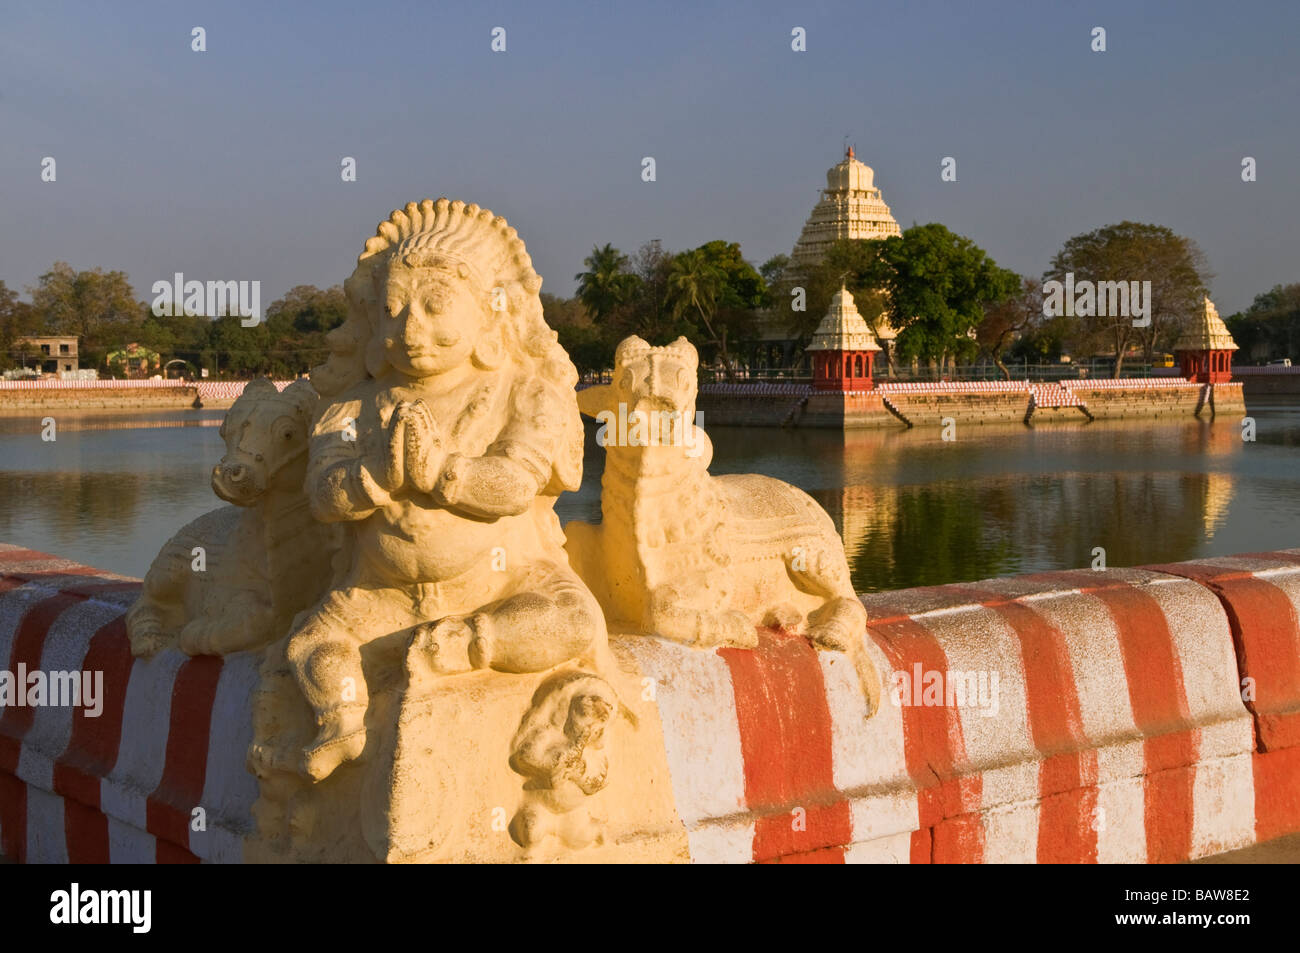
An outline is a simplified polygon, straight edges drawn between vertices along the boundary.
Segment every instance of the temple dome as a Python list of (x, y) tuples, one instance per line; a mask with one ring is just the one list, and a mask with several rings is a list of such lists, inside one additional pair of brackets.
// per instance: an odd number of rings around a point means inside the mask
[(828, 311), (819, 324), (806, 351), (879, 351), (883, 349), (876, 343), (874, 334), (858, 310), (850, 292), (843, 286), (834, 296)]
[(872, 169), (860, 161), (856, 159), (854, 151), (850, 146), (844, 159), (826, 172), (827, 191), (834, 192), (859, 191), (868, 191), (874, 189), (873, 182), (874, 174)]
[(854, 150), (850, 148), (843, 159), (826, 173), (827, 186), (806, 222), (790, 256), (790, 272), (796, 274), (807, 274), (821, 262), (832, 242), (843, 239), (879, 239), (901, 235), (901, 230), (874, 184), (874, 171), (855, 157)]
[(1205, 296), (1201, 309), (1189, 322), (1174, 346), (1175, 351), (1237, 350), (1238, 346), (1218, 314), (1216, 307), (1209, 298)]

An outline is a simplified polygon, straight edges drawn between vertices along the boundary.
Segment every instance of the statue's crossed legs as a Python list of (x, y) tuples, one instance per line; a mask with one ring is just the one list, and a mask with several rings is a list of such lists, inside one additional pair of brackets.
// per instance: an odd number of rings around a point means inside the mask
[[(302, 617), (287, 641), (286, 657), (301, 692), (315, 713), (318, 734), (301, 752), (296, 769), (319, 781), (344, 762), (360, 757), (365, 747), (369, 693), (362, 662), (361, 645), (391, 633), (424, 653), (430, 669), (446, 675), (487, 668), (510, 673), (541, 672), (588, 652), (604, 635), (604, 620), (596, 600), (567, 565), (539, 560), (510, 572), (489, 574), (490, 593), (484, 602), (481, 582), (476, 597), (468, 602), (454, 584), (430, 584), (399, 588), (356, 585), (331, 591), (314, 609)], [(255, 751), (254, 759), (268, 756)]]

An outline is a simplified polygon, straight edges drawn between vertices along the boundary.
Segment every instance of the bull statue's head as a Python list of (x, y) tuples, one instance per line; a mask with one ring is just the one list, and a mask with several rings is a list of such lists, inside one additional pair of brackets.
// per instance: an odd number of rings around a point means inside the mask
[(307, 381), (297, 381), (281, 392), (267, 378), (258, 378), (248, 384), (225, 416), (220, 432), (226, 446), (226, 454), (212, 472), (212, 488), (220, 498), (238, 506), (252, 506), (271, 488), (301, 488), (305, 475), (308, 441), (318, 396)]
[(697, 390), (698, 352), (684, 336), (665, 346), (652, 346), (639, 336), (623, 339), (615, 351), (612, 384), (589, 387), (578, 393), (580, 411), (595, 418), (601, 411), (618, 412), (621, 404), (627, 412), (638, 411), (645, 413), (676, 412), (689, 421), (694, 415)]

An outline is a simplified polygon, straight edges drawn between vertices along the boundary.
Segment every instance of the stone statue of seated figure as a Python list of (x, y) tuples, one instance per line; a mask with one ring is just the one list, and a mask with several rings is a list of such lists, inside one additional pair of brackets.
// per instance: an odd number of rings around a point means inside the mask
[(538, 277), (515, 230), (483, 208), (443, 199), (405, 206), (380, 225), (346, 286), (351, 305), (348, 323), (332, 336), (337, 360), (312, 374), (327, 399), (311, 439), (305, 489), (317, 520), (349, 526), (351, 565), (322, 600), (296, 620), (283, 649), (289, 668), (316, 717), (317, 735), (303, 750), (269, 754), (282, 771), (295, 759), (297, 770), (318, 781), (365, 751), (369, 694), (361, 647), (379, 639), (393, 639), (423, 652), (432, 671), (449, 675), (482, 668), (511, 673), (540, 672), (604, 646), (605, 623), (598, 603), (569, 566), (554, 502), (560, 491), (578, 489), (581, 472), (583, 432), (575, 395), (576, 370), (542, 319)]

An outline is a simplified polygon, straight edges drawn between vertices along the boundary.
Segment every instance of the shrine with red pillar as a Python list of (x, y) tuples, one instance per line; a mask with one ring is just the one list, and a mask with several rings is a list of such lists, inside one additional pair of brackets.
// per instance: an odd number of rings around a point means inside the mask
[(1192, 320), (1175, 345), (1175, 353), (1179, 361), (1182, 376), (1197, 383), (1216, 384), (1230, 382), (1232, 374), (1232, 354), (1238, 347), (1218, 314), (1214, 304), (1206, 297), (1199, 312)]
[(842, 393), (867, 391), (874, 387), (873, 376), (874, 358), (882, 349), (875, 339), (875, 335), (857, 310), (852, 295), (843, 287), (835, 294), (828, 311), (817, 328), (807, 349), (812, 365), (814, 390)]

